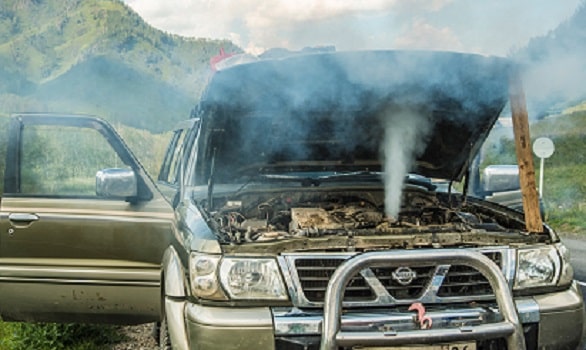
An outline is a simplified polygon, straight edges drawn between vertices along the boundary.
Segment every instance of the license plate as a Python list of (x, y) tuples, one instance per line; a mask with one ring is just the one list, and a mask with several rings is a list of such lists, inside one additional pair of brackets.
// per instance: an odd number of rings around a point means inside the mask
[(475, 342), (459, 342), (457, 343), (451, 343), (432, 345), (416, 345), (410, 346), (388, 347), (355, 347), (354, 350), (476, 350), (477, 348)]

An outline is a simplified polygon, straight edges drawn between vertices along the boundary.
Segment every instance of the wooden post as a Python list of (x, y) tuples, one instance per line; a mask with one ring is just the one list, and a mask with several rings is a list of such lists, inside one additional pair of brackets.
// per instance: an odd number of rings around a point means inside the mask
[(528, 117), (525, 97), (519, 72), (515, 71), (511, 76), (509, 86), (509, 94), (515, 140), (517, 158), (519, 169), (521, 191), (525, 216), (526, 230), (534, 233), (543, 231), (543, 224), (540, 213), (539, 203), (539, 199), (536, 187), (535, 172), (531, 146)]

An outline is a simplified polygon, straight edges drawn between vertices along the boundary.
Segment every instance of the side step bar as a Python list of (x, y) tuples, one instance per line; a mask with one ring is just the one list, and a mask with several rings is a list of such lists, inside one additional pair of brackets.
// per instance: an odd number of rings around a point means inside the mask
[[(498, 266), (487, 257), (476, 251), (456, 249), (430, 250), (382, 251), (370, 252), (357, 255), (345, 261), (335, 272), (329, 282), (326, 292), (324, 306), (324, 320), (322, 326), (321, 350), (335, 350), (340, 346), (392, 346), (421, 343), (437, 343), (466, 340), (478, 340), (492, 338), (506, 337), (508, 350), (526, 350), (522, 328), (508, 284)], [(431, 261), (440, 264), (454, 264), (467, 265), (476, 269), (487, 278), (495, 294), (497, 303), (504, 320), (500, 322), (469, 327), (449, 329), (433, 329), (413, 331), (389, 332), (354, 332), (341, 330), (341, 318), (343, 297), (346, 286), (353, 276), (363, 269), (369, 267), (398, 266), (423, 266)]]

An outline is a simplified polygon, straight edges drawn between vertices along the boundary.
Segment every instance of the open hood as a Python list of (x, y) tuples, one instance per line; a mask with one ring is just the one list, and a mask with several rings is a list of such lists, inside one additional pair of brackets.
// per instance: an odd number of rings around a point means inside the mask
[[(410, 145), (411, 171), (429, 177), (460, 180), (508, 100), (508, 84), (511, 63), (506, 59), (459, 53), (418, 51), (355, 51), (291, 56), (283, 59), (258, 61), (233, 67), (214, 73), (201, 101), (202, 131), (206, 145), (200, 148), (199, 169), (203, 178), (210, 174), (210, 164), (215, 163), (215, 173), (220, 179), (261, 172), (304, 171), (378, 171), (383, 169), (385, 147), (404, 147), (403, 142), (389, 142), (388, 138), (410, 135), (414, 145)], [(396, 131), (385, 136), (390, 128)]]

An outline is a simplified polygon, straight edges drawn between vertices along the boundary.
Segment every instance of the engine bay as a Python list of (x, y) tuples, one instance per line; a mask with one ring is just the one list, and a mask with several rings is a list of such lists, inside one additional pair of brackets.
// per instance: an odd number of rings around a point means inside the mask
[(249, 191), (215, 202), (220, 205), (209, 215), (216, 229), (224, 241), (237, 244), (249, 242), (259, 242), (302, 237), (347, 236), (372, 236), (423, 233), (480, 231), (503, 232), (517, 232), (523, 228), (522, 219), (509, 216), (503, 212), (496, 212), (477, 203), (462, 202), (460, 195), (435, 192), (416, 186), (409, 186), (403, 189), (401, 210), (398, 218), (389, 218), (384, 213), (384, 189), (351, 189), (305, 188), (292, 191)]

